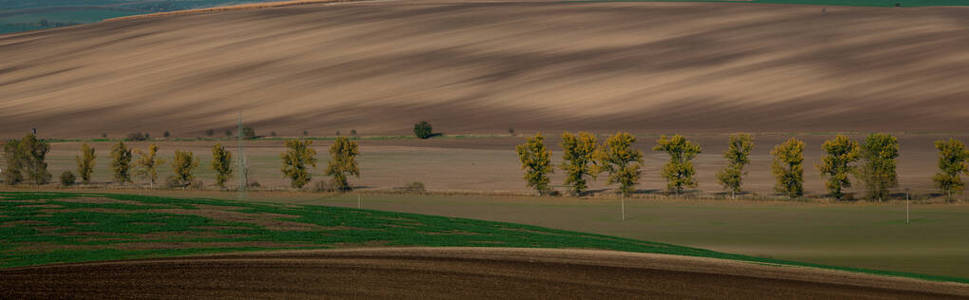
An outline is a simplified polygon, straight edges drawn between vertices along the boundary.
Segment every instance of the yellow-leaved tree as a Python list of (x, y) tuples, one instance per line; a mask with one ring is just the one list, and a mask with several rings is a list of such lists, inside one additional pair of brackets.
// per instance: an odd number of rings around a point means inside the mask
[(334, 187), (341, 191), (350, 191), (352, 188), (348, 182), (348, 177), (352, 175), (359, 178), (360, 174), (356, 158), (359, 154), (359, 145), (355, 142), (346, 137), (338, 137), (330, 148), (330, 159), (326, 171), (326, 175), (331, 176)]
[(550, 159), (551, 153), (546, 147), (544, 143), (544, 138), (539, 132), (533, 137), (527, 139), (526, 143), (517, 145), (516, 148), (522, 167), (525, 173), (524, 178), (528, 186), (533, 188), (541, 195), (548, 195), (552, 192), (549, 186), (550, 181), (549, 174), (553, 172)]
[(597, 147), (597, 139), (595, 135), (587, 132), (580, 132), (576, 135), (566, 132), (562, 133), (561, 146), (563, 150), (563, 162), (561, 167), (566, 173), (566, 177), (565, 184), (569, 186), (571, 194), (576, 195), (582, 195), (588, 187), (586, 176), (595, 176), (595, 154)]
[(291, 186), (295, 188), (301, 188), (311, 181), (312, 177), (308, 167), (316, 167), (317, 160), (315, 157), (316, 151), (310, 147), (313, 141), (303, 141), (295, 140), (287, 140), (285, 144), (288, 150), (280, 156), (284, 164), (281, 170), (285, 177), (289, 178), (291, 182)]
[(643, 153), (632, 146), (637, 139), (631, 134), (624, 132), (618, 132), (607, 139), (603, 147), (598, 153), (598, 162), (599, 171), (607, 172), (609, 176), (608, 184), (620, 184), (620, 192), (625, 196), (627, 196), (635, 191), (634, 187), (638, 182), (641, 176), (641, 170), (643, 162)]

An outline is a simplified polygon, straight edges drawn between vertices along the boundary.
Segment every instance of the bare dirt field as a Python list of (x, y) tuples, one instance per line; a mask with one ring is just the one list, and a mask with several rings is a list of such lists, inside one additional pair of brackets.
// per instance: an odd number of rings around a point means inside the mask
[(969, 127), (969, 106), (963, 105), (969, 95), (969, 25), (969, 8), (866, 8), (726, 3), (596, 3), (381, 1), (297, 6), (135, 19), (0, 36), (0, 136), (14, 137), (36, 127), (43, 137), (90, 137), (148, 131), (157, 136), (166, 129), (186, 138), (233, 127), (238, 113), (258, 129), (293, 136), (307, 130), (316, 135), (355, 129), (364, 134), (406, 134), (416, 120), (427, 119), (444, 133), (497, 133), (512, 127), (523, 131), (573, 129), (689, 132), (878, 130), (952, 132)]
[(213, 255), (182, 258), (56, 265), (0, 270), (0, 294), (16, 297), (41, 297), (99, 298), (105, 296), (167, 298), (192, 297), (326, 297), (447, 298), (462, 297), (485, 298), (598, 298), (607, 297), (720, 298), (745, 299), (765, 297), (790, 298), (936, 298), (969, 297), (969, 289), (963, 284), (934, 282), (795, 267), (778, 267), (711, 259), (604, 251), (490, 248), (399, 248), (391, 249), (300, 251)]

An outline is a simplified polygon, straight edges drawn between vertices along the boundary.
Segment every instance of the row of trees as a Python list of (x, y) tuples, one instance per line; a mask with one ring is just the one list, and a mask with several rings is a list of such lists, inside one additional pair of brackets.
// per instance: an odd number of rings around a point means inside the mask
[[(10, 185), (29, 183), (40, 185), (49, 183), (52, 177), (47, 169), (46, 156), (50, 149), (48, 142), (37, 139), (35, 135), (29, 134), (22, 139), (9, 141), (4, 146), (4, 156), (7, 164), (3, 172), (4, 182)], [(120, 184), (131, 183), (133, 176), (143, 177), (153, 187), (158, 179), (158, 167), (166, 163), (158, 155), (159, 147), (153, 143), (145, 150), (129, 148), (123, 141), (113, 146), (111, 152), (111, 168), (114, 181)], [(351, 186), (348, 181), (349, 176), (359, 177), (360, 173), (356, 158), (359, 154), (359, 144), (346, 137), (339, 137), (330, 148), (330, 159), (325, 174), (332, 177), (331, 183), (336, 190), (345, 191), (350, 190)], [(316, 167), (315, 150), (311, 148), (312, 141), (290, 140), (286, 142), (287, 152), (281, 155), (283, 163), (282, 171), (285, 177), (290, 178), (292, 187), (301, 188), (311, 181), (310, 167)], [(192, 152), (176, 150), (171, 162), (173, 173), (167, 180), (169, 187), (183, 187), (193, 184), (195, 179), (194, 172), (201, 162)], [(220, 144), (215, 144), (212, 149), (211, 169), (215, 171), (215, 184), (224, 188), (235, 171), (233, 165), (233, 154)], [(84, 184), (90, 183), (95, 169), (97, 155), (94, 148), (85, 143), (81, 145), (80, 153), (75, 157), (77, 168), (77, 175)], [(67, 170), (61, 177), (63, 184), (74, 184), (76, 176)]]
[[(846, 196), (845, 189), (852, 187), (852, 177), (866, 185), (868, 199), (883, 200), (897, 184), (896, 161), (899, 155), (897, 138), (889, 134), (878, 133), (869, 135), (862, 144), (840, 134), (822, 145), (824, 156), (816, 167), (824, 178), (827, 190), (832, 197), (842, 199)], [(643, 163), (642, 152), (632, 147), (637, 138), (628, 133), (620, 132), (608, 137), (604, 143), (599, 144), (595, 135), (587, 132), (572, 133), (566, 132), (561, 136), (563, 163), (559, 166), (566, 174), (565, 185), (574, 196), (586, 193), (589, 178), (594, 179), (601, 173), (608, 173), (608, 184), (619, 184), (619, 190), (624, 196), (633, 193), (642, 173)], [(703, 151), (701, 146), (679, 135), (663, 136), (659, 138), (652, 150), (664, 152), (670, 157), (661, 172), (666, 181), (668, 193), (679, 194), (697, 185), (692, 160)], [(805, 142), (792, 138), (772, 148), (772, 172), (776, 180), (776, 191), (792, 198), (803, 196), (803, 169)], [(964, 144), (954, 139), (934, 143), (939, 152), (939, 171), (933, 178), (937, 187), (951, 200), (953, 194), (965, 188), (960, 175), (969, 173), (969, 153)], [(549, 176), (554, 170), (551, 163), (551, 153), (545, 145), (543, 136), (538, 134), (516, 147), (527, 184), (544, 196), (552, 193)], [(743, 181), (754, 145), (754, 138), (749, 134), (741, 133), (730, 135), (728, 147), (723, 156), (727, 161), (726, 166), (717, 172), (718, 181), (732, 196), (742, 191)]]
[[(349, 176), (359, 177), (360, 173), (356, 158), (359, 154), (359, 144), (346, 137), (338, 137), (329, 149), (330, 159), (324, 174), (331, 177), (331, 184), (336, 191), (348, 191), (353, 188), (348, 181)], [(290, 181), (293, 188), (301, 188), (312, 181), (311, 167), (317, 167), (316, 151), (311, 147), (313, 140), (288, 140), (286, 143), (287, 151), (280, 156), (283, 162), (281, 171)]]

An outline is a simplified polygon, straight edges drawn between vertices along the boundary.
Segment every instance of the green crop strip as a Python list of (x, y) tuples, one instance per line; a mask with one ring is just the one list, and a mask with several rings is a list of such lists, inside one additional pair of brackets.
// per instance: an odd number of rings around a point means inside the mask
[(812, 267), (940, 281), (969, 283), (969, 279), (962, 278), (828, 266), (725, 253), (696, 248), (517, 224), (404, 213), (320, 206), (253, 203), (206, 199), (182, 199), (134, 195), (21, 192), (0, 192), (0, 268), (59, 263), (177, 256), (194, 254), (281, 249), (317, 249), (360, 246), (420, 246), (443, 247), (454, 246), (598, 249), (717, 258), (769, 264)]

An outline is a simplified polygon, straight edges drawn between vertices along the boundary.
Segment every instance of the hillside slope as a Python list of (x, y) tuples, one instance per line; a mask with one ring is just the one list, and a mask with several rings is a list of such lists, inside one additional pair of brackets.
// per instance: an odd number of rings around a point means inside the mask
[(234, 127), (238, 112), (261, 131), (295, 136), (305, 130), (319, 135), (353, 128), (364, 134), (406, 133), (415, 120), (428, 119), (445, 133), (573, 129), (656, 131), (828, 131), (832, 130), (955, 131), (969, 127), (969, 8), (864, 8), (696, 3), (661, 3), (417, 2), (409, 1), (315, 5), (116, 21), (53, 30), (0, 36), (0, 136), (11, 137), (36, 127), (45, 136), (72, 137), (147, 131), (157, 134), (167, 129), (187, 137)]

